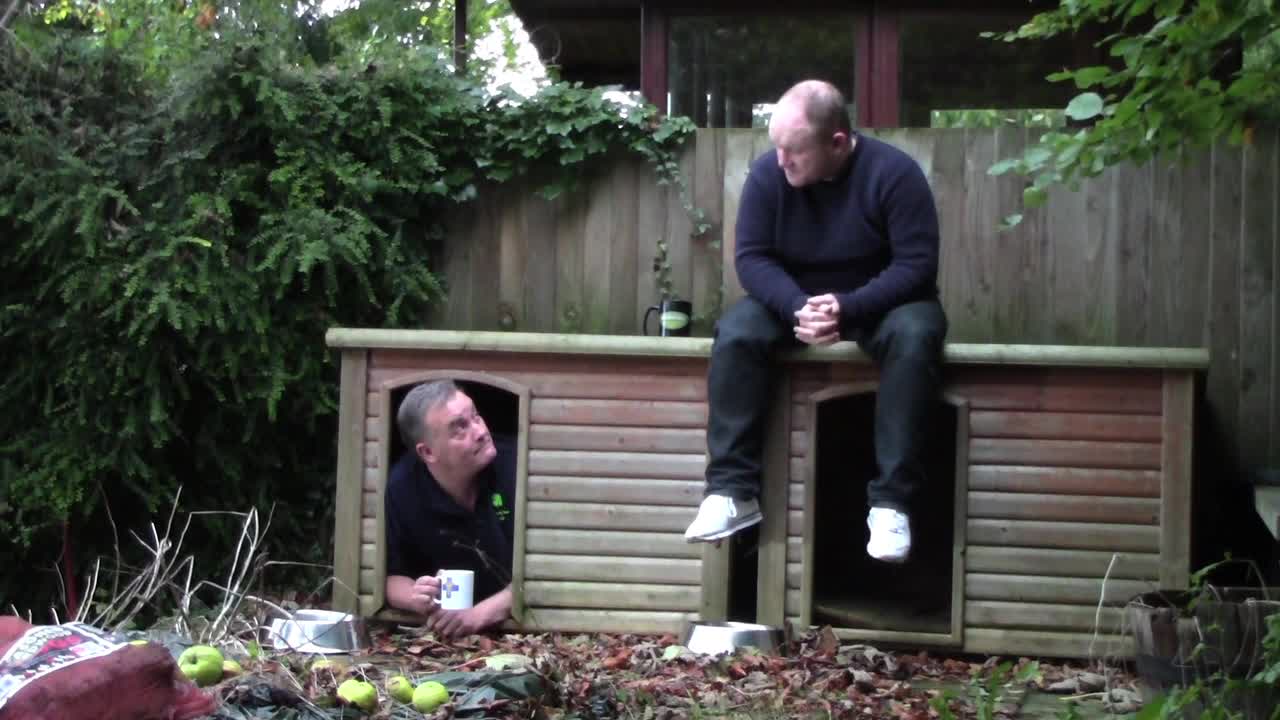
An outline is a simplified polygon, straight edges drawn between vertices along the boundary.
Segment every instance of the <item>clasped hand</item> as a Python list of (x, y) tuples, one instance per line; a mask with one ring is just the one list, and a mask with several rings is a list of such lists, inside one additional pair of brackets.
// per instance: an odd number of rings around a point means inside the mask
[(808, 298), (804, 307), (795, 312), (796, 324), (794, 331), (797, 340), (810, 345), (824, 345), (834, 343), (840, 339), (839, 323), (840, 311), (838, 300), (831, 293)]
[(427, 616), (426, 627), (447, 640), (474, 634), (483, 630), (485, 626), (481, 613), (474, 607), (462, 610), (450, 610), (442, 608), (439, 602), (441, 579), (435, 576), (421, 576), (413, 584), (413, 598), (422, 613)]

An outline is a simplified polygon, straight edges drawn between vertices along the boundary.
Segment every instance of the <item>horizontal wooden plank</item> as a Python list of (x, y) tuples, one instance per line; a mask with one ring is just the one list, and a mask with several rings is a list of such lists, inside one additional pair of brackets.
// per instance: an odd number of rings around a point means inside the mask
[(863, 367), (844, 365), (820, 366), (819, 364), (792, 368), (791, 398), (794, 403), (806, 406), (812, 401), (815, 394), (828, 393), (834, 388), (843, 386), (845, 390), (854, 390), (838, 397), (857, 397), (873, 402), (878, 381), (878, 372), (874, 366)]
[(376, 348), (375, 356), (388, 357), (395, 351), (407, 352), (428, 350), (443, 354), (449, 351), (468, 351), (478, 354), (497, 353), (515, 355), (521, 354), (594, 355), (652, 357), (708, 357), (712, 340), (708, 338), (520, 332), (464, 330), (389, 329), (362, 328), (330, 328), (324, 336), (328, 347)]
[(377, 490), (384, 481), (383, 470), (376, 468), (370, 468), (366, 467), (363, 473), (362, 490), (367, 491), (372, 491)]
[(686, 542), (682, 532), (655, 533), (651, 532), (630, 532), (607, 530), (576, 530), (541, 528), (531, 528), (526, 531), (525, 549), (531, 553), (564, 554), (583, 554), (587, 552), (608, 556), (634, 556), (697, 559), (702, 558), (702, 544)]
[(530, 580), (524, 583), (524, 597), (526, 605), (534, 608), (553, 607), (612, 609), (625, 610), (659, 610), (698, 611), (701, 595), (700, 587), (693, 585), (623, 584), (607, 582), (598, 583)]
[(809, 436), (807, 432), (793, 429), (790, 435), (790, 444), (789, 449), (791, 457), (803, 457), (807, 455), (809, 451)]
[(809, 417), (808, 416), (808, 404), (805, 402), (794, 402), (793, 400), (791, 414), (791, 425), (794, 430), (803, 431), (808, 430)]
[(803, 566), (802, 562), (786, 562), (786, 587), (789, 589), (801, 589), (803, 574)]
[(683, 531), (697, 514), (694, 508), (667, 506), (622, 505), (595, 503), (564, 503), (541, 501), (530, 501), (527, 505), (527, 528), (556, 528), (647, 531), (660, 532)]
[(1048, 466), (1126, 469), (1160, 469), (1161, 445), (1153, 443), (1141, 443), (996, 438), (971, 438), (969, 445), (969, 462), (975, 464)]
[(589, 582), (648, 583), (682, 585), (699, 585), (701, 580), (701, 561), (667, 558), (619, 557), (604, 557), (593, 555), (558, 555), (531, 553), (526, 555), (525, 580), (565, 580)]
[[(496, 351), (476, 346), (461, 348), (390, 348), (376, 350), (370, 354), (369, 364), (371, 383), (377, 372), (396, 371), (408, 375), (427, 370), (478, 372), (493, 374), (505, 380), (518, 373), (559, 373), (566, 377), (577, 375), (586, 377), (599, 373), (611, 375), (633, 374), (637, 376), (654, 375), (706, 376), (707, 357), (694, 355), (683, 356), (663, 354), (663, 350), (670, 350), (676, 343), (663, 343), (658, 352), (625, 357), (609, 353), (585, 353), (559, 348), (531, 353)], [(507, 339), (523, 336), (536, 342), (552, 337), (550, 333), (514, 333), (496, 333)], [(589, 337), (584, 334), (571, 337)], [(676, 338), (660, 338), (664, 341)]]
[(788, 510), (803, 510), (804, 506), (804, 484), (801, 482), (792, 482), (788, 483)]
[(360, 538), (362, 543), (373, 543), (376, 541), (377, 529), (377, 523), (376, 519), (370, 518), (363, 518), (361, 522), (361, 534)]
[(994, 655), (1014, 655), (1032, 657), (1099, 658), (1130, 657), (1135, 653), (1131, 636), (1101, 635), (1096, 637), (1091, 633), (1066, 633), (1036, 630), (1024, 630), (965, 627), (963, 651), (970, 653)]
[(613, 425), (670, 428), (706, 428), (707, 405), (701, 402), (589, 399), (566, 399), (535, 397), (531, 403), (530, 422), (537, 423), (581, 425)]
[(802, 591), (799, 589), (788, 589), (785, 594), (784, 607), (785, 615), (799, 617), (802, 613)]
[(380, 417), (366, 417), (365, 430), (365, 441), (379, 441), (384, 439), (387, 427), (385, 422)]
[(1157, 583), (1114, 579), (1106, 581), (1106, 594), (1103, 598), (1103, 582), (1101, 578), (1069, 578), (1038, 576), (1004, 575), (980, 573), (966, 573), (965, 597), (969, 600), (993, 600), (1013, 602), (1031, 602), (1086, 605), (1098, 603), (1101, 597), (1106, 604), (1123, 604), (1139, 594), (1155, 589)]
[(856, 628), (833, 627), (832, 630), (837, 638), (848, 643), (869, 644), (876, 646), (890, 645), (910, 647), (932, 646), (939, 647), (959, 644), (949, 634), (914, 631), (904, 631)]
[(542, 372), (519, 372), (503, 373), (512, 381), (529, 387), (535, 396), (568, 399), (661, 400), (703, 402), (706, 398), (706, 375), (701, 366), (684, 365), (684, 373), (668, 375), (650, 373), (584, 372), (565, 372), (550, 370)]
[(623, 610), (529, 608), (526, 613), (525, 622), (514, 628), (526, 631), (595, 632), (650, 634), (671, 634), (680, 635), (688, 624), (697, 620), (697, 614), (688, 612)]
[[(712, 342), (711, 338), (693, 338), (460, 330), (383, 329), (373, 328), (329, 328), (325, 337), (327, 346), (399, 351), (468, 351), (479, 353), (598, 355), (683, 358), (688, 357), (709, 357)], [(950, 343), (944, 347), (944, 361), (954, 364), (1037, 366), (1175, 368), (1204, 369), (1208, 362), (1208, 351), (1194, 348), (1109, 347), (1067, 345), (980, 344)], [(828, 345), (800, 349), (786, 354), (785, 360), (790, 363), (822, 363), (870, 365), (871, 361), (853, 342), (844, 341)], [(386, 353), (374, 352), (375, 358)]]
[(1161, 485), (1161, 473), (1156, 470), (1131, 470), (1021, 466), (1017, 465), (970, 465), (968, 487), (970, 491), (996, 491), (1020, 493), (1040, 493), (1097, 496), (1142, 497), (1159, 498)]
[(1114, 413), (1159, 415), (1162, 407), (1162, 376), (1156, 372), (1141, 372), (1117, 375), (1100, 371), (1091, 377), (1081, 376), (1078, 372), (1031, 369), (1016, 375), (984, 368), (951, 371), (952, 380), (944, 388), (947, 393), (965, 400), (971, 411), (991, 410)]
[(528, 498), (532, 500), (592, 502), (622, 504), (697, 506), (702, 501), (705, 485), (703, 481), (629, 478), (598, 478), (567, 476), (538, 476), (528, 477)]
[[(373, 418), (380, 417), (382, 412), (380, 391), (372, 390), (366, 394), (366, 416)], [(371, 383), (368, 387), (377, 387)]]
[(360, 567), (371, 569), (375, 567), (377, 558), (377, 546), (371, 543), (362, 543), (360, 550)]
[(1116, 607), (1103, 607), (1099, 610), (1096, 606), (1034, 603), (986, 601), (967, 601), (964, 606), (964, 621), (966, 626), (992, 628), (1043, 629), (1069, 632), (1073, 631), (1092, 632), (1096, 629), (1104, 634), (1120, 635), (1124, 633), (1124, 609)]
[(1155, 553), (1159, 551), (1159, 527), (1145, 525), (1136, 525), (985, 519), (970, 519), (967, 523), (967, 544), (1054, 548), (1065, 548)]
[(378, 613), (380, 609), (373, 594), (365, 594), (359, 596), (359, 613), (363, 616), (372, 616)]
[(707, 459), (701, 454), (595, 452), (591, 451), (533, 450), (529, 452), (528, 471), (531, 475), (553, 475), (599, 477), (627, 477), (690, 480), (702, 480)]
[(804, 531), (804, 520), (803, 511), (799, 510), (789, 510), (787, 514), (787, 520), (786, 527), (788, 536), (803, 537)]
[(1060, 577), (1100, 578), (1108, 576), (1112, 578), (1159, 581), (1159, 555), (1152, 553), (1116, 553), (1103, 551), (983, 546), (970, 544), (966, 549), (965, 568), (970, 572), (1034, 575), (1048, 574)]
[(380, 442), (365, 442), (364, 447), (364, 464), (366, 468), (379, 468), (381, 464), (382, 447)]
[(803, 483), (806, 479), (807, 460), (804, 458), (797, 458), (793, 457), (789, 459), (788, 469), (789, 471), (789, 481)]
[(786, 543), (786, 561), (790, 563), (794, 562), (798, 563), (803, 561), (804, 555), (804, 541), (802, 537), (788, 537)]
[(1159, 523), (1160, 501), (1153, 498), (1105, 497), (1068, 495), (972, 491), (967, 494), (968, 517), (973, 518), (985, 518), (1153, 525)]
[(611, 451), (637, 453), (691, 453), (702, 454), (706, 452), (706, 436), (703, 428), (668, 428), (535, 424), (530, 427), (529, 448), (539, 450)]
[(379, 579), (375, 571), (371, 569), (362, 569), (359, 572), (359, 584), (358, 593), (365, 594), (371, 594), (376, 592), (378, 587), (381, 582), (385, 582), (385, 578)]
[(1161, 417), (1157, 415), (1094, 413), (1068, 413), (974, 410), (969, 413), (971, 437), (1037, 438), (1042, 439), (1127, 441), (1136, 442), (1159, 442), (1161, 438)]
[(379, 495), (375, 492), (365, 491), (361, 493), (362, 517), (367, 518), (376, 518), (379, 513), (380, 508)]

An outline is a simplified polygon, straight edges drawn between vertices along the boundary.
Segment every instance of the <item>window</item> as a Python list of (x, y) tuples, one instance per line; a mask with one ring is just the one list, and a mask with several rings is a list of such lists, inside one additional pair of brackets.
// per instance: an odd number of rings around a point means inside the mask
[(1076, 91), (1072, 83), (1051, 83), (1044, 77), (1076, 62), (1079, 40), (1062, 36), (1035, 43), (1007, 43), (998, 39), (982, 37), (980, 33), (1009, 31), (1030, 18), (1030, 13), (1022, 15), (968, 12), (949, 14), (903, 14), (899, 27), (900, 57), (900, 124), (905, 127), (992, 127), (1003, 125), (1051, 127), (1063, 124), (1061, 112)]
[(854, 15), (847, 13), (807, 13), (799, 15), (672, 16), (668, 44), (668, 113), (692, 117), (699, 127), (766, 127), (771, 104), (795, 82), (805, 79), (824, 79), (839, 87), (852, 103), (854, 96)]

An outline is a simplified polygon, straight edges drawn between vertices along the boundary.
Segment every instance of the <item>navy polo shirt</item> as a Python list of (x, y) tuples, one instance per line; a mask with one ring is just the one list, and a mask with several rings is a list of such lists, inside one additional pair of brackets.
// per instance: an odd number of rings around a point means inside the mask
[(474, 601), (479, 602), (503, 589), (511, 582), (515, 503), (516, 445), (515, 438), (493, 435), (497, 456), (479, 475), (480, 488), (474, 512), (464, 509), (445, 492), (413, 451), (406, 452), (393, 467), (388, 478), (386, 494), (386, 574), (415, 578), (435, 574), (442, 569), (469, 569), (475, 572)]

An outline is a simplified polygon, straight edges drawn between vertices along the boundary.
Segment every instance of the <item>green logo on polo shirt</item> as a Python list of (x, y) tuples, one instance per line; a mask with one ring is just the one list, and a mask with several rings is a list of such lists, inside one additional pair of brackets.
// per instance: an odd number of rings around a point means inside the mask
[(504, 521), (509, 517), (511, 510), (506, 506), (502, 497), (499, 493), (494, 493), (492, 496), (492, 505), (496, 515), (500, 521)]

